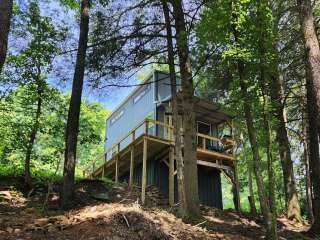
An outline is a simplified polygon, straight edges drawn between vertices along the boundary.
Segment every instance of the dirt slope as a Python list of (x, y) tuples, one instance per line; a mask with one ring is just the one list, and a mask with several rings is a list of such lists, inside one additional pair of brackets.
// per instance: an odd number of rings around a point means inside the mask
[[(149, 187), (147, 193), (147, 206), (143, 207), (139, 204), (139, 194), (137, 190), (130, 191), (124, 186), (106, 186), (103, 182), (86, 180), (81, 182), (77, 185), (77, 193), (74, 208), (68, 211), (62, 211), (58, 209), (58, 188), (53, 187), (53, 191), (48, 197), (48, 202), (44, 208), (43, 204), (46, 198), (45, 192), (34, 190), (29, 197), (25, 195), (15, 187), (11, 186), (14, 181), (0, 182), (0, 239), (60, 239), (79, 240), (83, 239), (96, 240), (108, 239), (113, 240), (134, 240), (143, 239), (147, 240), (168, 239), (232, 239), (240, 240), (245, 239), (263, 239), (264, 230), (261, 226), (261, 219), (231, 211), (223, 211), (213, 208), (201, 207), (203, 218), (194, 223), (186, 224), (175, 216), (176, 209), (167, 206), (165, 198), (153, 187)], [(295, 224), (281, 217), (278, 221), (279, 231), (283, 239), (306, 239), (299, 232), (306, 230), (308, 226)]]

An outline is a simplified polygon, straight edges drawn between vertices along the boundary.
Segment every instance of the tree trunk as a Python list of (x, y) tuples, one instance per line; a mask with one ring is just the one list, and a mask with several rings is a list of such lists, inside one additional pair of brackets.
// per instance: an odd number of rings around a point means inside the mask
[(177, 85), (175, 69), (174, 56), (174, 51), (172, 37), (172, 33), (170, 17), (170, 12), (166, 1), (162, 1), (164, 15), (167, 35), (168, 58), (168, 62), (170, 74), (171, 96), (172, 124), (173, 122), (173, 135), (175, 144), (174, 153), (174, 159), (176, 159), (177, 173), (178, 190), (179, 202), (180, 202), (179, 207), (179, 212), (181, 216), (185, 216), (184, 211), (186, 208), (185, 190), (183, 170), (183, 160), (181, 146), (181, 137), (180, 130), (181, 126), (180, 121), (178, 110), (177, 91)]
[(310, 174), (313, 191), (313, 199), (312, 203), (313, 205), (314, 223), (310, 229), (310, 233), (320, 234), (320, 168), (319, 145), (319, 129), (320, 89), (320, 54), (319, 43), (317, 38), (314, 24), (314, 20), (312, 12), (311, 1), (309, 0), (299, 0), (297, 1), (300, 13), (301, 30), (305, 47), (306, 59), (306, 75), (307, 97), (307, 102), (309, 134), (309, 150)]
[[(43, 88), (42, 84), (38, 79), (37, 84), (37, 107), (36, 114), (34, 119), (34, 123), (31, 130), (29, 137), (29, 140), (27, 144), (25, 162), (24, 176), (25, 180), (25, 184), (29, 190), (32, 188), (32, 179), (30, 170), (30, 166), (32, 151), (36, 137), (39, 127), (40, 123), (40, 119), (42, 107), (42, 100)], [(40, 79), (40, 74), (39, 77)]]
[(14, 0), (1, 0), (0, 9), (0, 74), (2, 71), (3, 65), (4, 65), (7, 53), (8, 38), (10, 29), (10, 24), (12, 15), (13, 1)]
[(261, 162), (257, 140), (256, 133), (254, 126), (252, 112), (252, 108), (250, 103), (250, 99), (248, 99), (248, 95), (247, 88), (244, 78), (244, 67), (242, 62), (238, 60), (238, 72), (242, 98), (244, 102), (244, 111), (249, 138), (253, 155), (253, 165), (254, 171), (256, 178), (257, 187), (261, 209), (265, 221), (267, 233), (267, 239), (278, 239), (277, 232), (277, 227), (275, 219), (272, 213), (268, 204), (268, 200), (265, 194), (264, 189), (263, 179), (261, 174), (262, 172), (261, 166)]
[(64, 168), (63, 177), (63, 183), (61, 195), (61, 205), (63, 208), (67, 208), (70, 206), (74, 191), (74, 180), (76, 160), (77, 140), (79, 129), (79, 122), (82, 92), (85, 68), (85, 60), (87, 47), (89, 27), (89, 20), (90, 0), (81, 0), (81, 9), (80, 32), (76, 62), (72, 88), (71, 98), (69, 108), (65, 139), (66, 143), (65, 156)]
[(196, 152), (197, 144), (196, 139), (197, 139), (195, 122), (194, 101), (194, 91), (192, 74), (191, 63), (189, 53), (188, 40), (182, 4), (182, 0), (172, 1), (177, 39), (177, 47), (179, 59), (179, 63), (181, 76), (182, 92), (183, 124), (183, 142), (184, 146), (183, 150), (184, 168), (185, 192), (186, 203), (185, 216), (186, 218), (191, 217), (191, 218), (200, 216), (198, 186), (197, 163)]
[(275, 195), (274, 181), (273, 166), (272, 145), (272, 134), (270, 126), (269, 114), (267, 108), (266, 110), (266, 105), (268, 105), (267, 99), (266, 101), (267, 96), (264, 96), (265, 100), (264, 107), (264, 111), (263, 116), (264, 126), (266, 133), (266, 141), (267, 161), (268, 174), (269, 186), (269, 202), (270, 210), (273, 214), (273, 216), (275, 219), (277, 214), (276, 210)]
[(284, 95), (282, 79), (281, 75), (277, 72), (276, 76), (271, 76), (271, 94), (272, 100), (274, 104), (274, 111), (277, 121), (277, 128), (276, 130), (282, 169), (283, 173), (283, 179), (284, 183), (286, 204), (287, 212), (287, 217), (292, 220), (300, 222), (302, 221), (301, 214), (300, 206), (297, 193), (293, 167), (293, 162), (291, 158), (290, 143), (289, 144), (288, 134), (286, 126), (286, 113), (284, 105)]
[(312, 204), (312, 192), (310, 174), (309, 155), (309, 149), (308, 145), (309, 145), (307, 138), (308, 134), (308, 129), (307, 122), (304, 118), (303, 121), (303, 142), (304, 152), (303, 154), (305, 167), (306, 179), (306, 199), (308, 207), (308, 213), (310, 221), (312, 224), (314, 221), (313, 211)]
[(257, 211), (255, 203), (253, 188), (252, 176), (252, 172), (251, 167), (252, 166), (248, 167), (248, 177), (249, 193), (248, 199), (250, 206), (250, 210), (251, 214), (256, 215), (257, 215)]

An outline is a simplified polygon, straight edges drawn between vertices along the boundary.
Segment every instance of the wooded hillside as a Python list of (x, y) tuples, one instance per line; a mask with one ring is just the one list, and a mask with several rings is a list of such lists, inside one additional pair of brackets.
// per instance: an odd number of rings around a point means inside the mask
[[(23, 1), (1, 0), (0, 8), (0, 173), (3, 178), (23, 177), (23, 186), (21, 190), (26, 198), (30, 197), (44, 177), (49, 193), (53, 183), (60, 187), (56, 193), (60, 208), (67, 211), (74, 208), (79, 192), (76, 183), (93, 159), (103, 155), (105, 139), (105, 121), (109, 111), (103, 106), (115, 106), (114, 100), (121, 90), (145, 84), (136, 80), (138, 75), (156, 69), (164, 70), (169, 73), (172, 97), (172, 120), (174, 140), (174, 158), (176, 162), (179, 200), (175, 214), (185, 222), (193, 222), (205, 215), (199, 204), (197, 172), (195, 104), (194, 95), (219, 104), (234, 116), (234, 129), (236, 164), (237, 188), (233, 188), (223, 179), (225, 207), (231, 207), (239, 214), (244, 213), (262, 219), (261, 226), (266, 239), (279, 239), (284, 235), (278, 220), (280, 216), (301, 226), (297, 231), (307, 230), (302, 236), (315, 238), (320, 236), (320, 60), (319, 36), (320, 4), (318, 0), (216, 0), (212, 1), (196, 0), (109, 0), (75, 0), (45, 1), (29, 0)], [(177, 83), (176, 76), (181, 77), (181, 86)], [(178, 84), (182, 93), (177, 94)], [(44, 201), (51, 201), (48, 196)]]

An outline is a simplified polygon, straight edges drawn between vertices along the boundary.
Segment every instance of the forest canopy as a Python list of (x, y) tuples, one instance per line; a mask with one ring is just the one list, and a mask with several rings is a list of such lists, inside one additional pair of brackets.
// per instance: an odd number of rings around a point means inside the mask
[[(106, 161), (105, 150), (106, 119), (109, 113), (104, 106), (116, 106), (117, 98), (124, 98), (131, 88), (159, 82), (143, 82), (139, 80), (147, 71), (164, 70), (167, 74), (170, 87), (170, 103), (164, 114), (169, 115), (173, 138), (168, 151), (168, 163), (169, 205), (175, 206), (174, 198), (175, 190), (179, 198), (177, 215), (185, 221), (201, 218), (198, 177), (199, 137), (196, 124), (197, 97), (209, 102), (214, 102), (233, 115), (229, 137), (233, 138), (229, 153), (237, 159), (231, 165), (231, 171), (219, 167), (219, 174), (223, 175), (223, 186), (229, 180), (231, 189), (222, 193), (233, 199), (227, 204), (239, 212), (250, 212), (253, 216), (261, 215), (267, 239), (280, 239), (277, 218), (283, 214), (290, 221), (310, 224), (309, 234), (314, 237), (320, 234), (320, 59), (319, 37), (320, 1), (302, 0), (217, 0), (213, 1), (197, 0), (109, 0), (14, 1), (2, 0), (0, 7), (0, 154), (0, 175), (22, 175), (27, 190), (33, 189), (33, 178), (38, 175), (60, 176), (59, 204), (62, 209), (68, 209), (74, 205), (76, 177), (82, 177), (82, 171), (89, 169), (93, 171), (99, 166), (103, 180)], [(119, 182), (120, 143), (115, 151), (115, 185)], [(146, 175), (147, 141), (143, 138), (142, 175)], [(146, 177), (141, 177), (141, 204), (145, 203), (147, 183)], [(211, 136), (210, 141), (222, 142), (222, 136)], [(132, 187), (133, 169), (129, 177), (129, 187)], [(215, 164), (221, 164), (222, 159), (215, 159)], [(130, 152), (134, 159), (134, 145)], [(135, 165), (130, 159), (130, 170)], [(156, 102), (159, 106), (166, 103)]]

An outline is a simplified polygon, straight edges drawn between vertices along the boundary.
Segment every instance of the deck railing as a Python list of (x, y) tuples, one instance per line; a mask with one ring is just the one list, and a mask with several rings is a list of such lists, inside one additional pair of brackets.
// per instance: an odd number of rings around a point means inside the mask
[(96, 170), (97, 161), (98, 162), (102, 160), (103, 164), (112, 159), (116, 155), (131, 144), (138, 138), (143, 135), (149, 136), (156, 137), (169, 141), (173, 141), (173, 126), (162, 122), (151, 119), (145, 119), (132, 130), (124, 137), (120, 139), (117, 143), (105, 151), (105, 153), (92, 161), (91, 162), (88, 167), (83, 170), (83, 176), (87, 176)]
[[(96, 170), (97, 163), (100, 161), (104, 164), (132, 143), (138, 138), (143, 135), (161, 138), (161, 139), (173, 142), (173, 126), (162, 122), (151, 119), (145, 119), (132, 130), (124, 137), (111, 147), (105, 151), (103, 155), (98, 157), (92, 161), (87, 168), (83, 170), (83, 175), (88, 176)], [(197, 133), (198, 147), (204, 150), (211, 151), (222, 152), (229, 155), (233, 153), (233, 148), (235, 144), (233, 139), (229, 137), (225, 137), (221, 139), (211, 136), (199, 133)]]
[(222, 139), (215, 137), (199, 133), (197, 133), (198, 147), (204, 150), (214, 151), (221, 152), (229, 154), (233, 154), (233, 149), (235, 145), (235, 144), (234, 140), (229, 137), (223, 137)]

